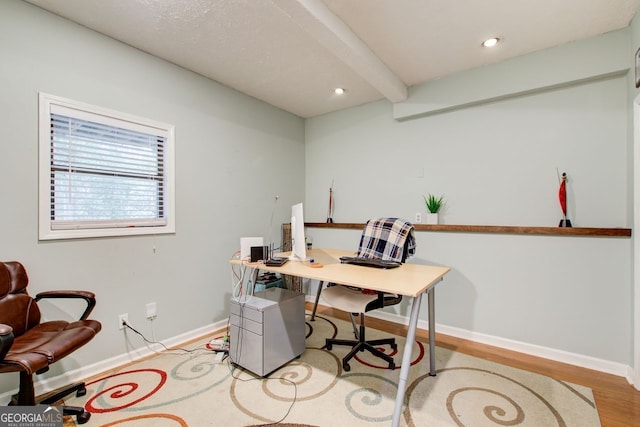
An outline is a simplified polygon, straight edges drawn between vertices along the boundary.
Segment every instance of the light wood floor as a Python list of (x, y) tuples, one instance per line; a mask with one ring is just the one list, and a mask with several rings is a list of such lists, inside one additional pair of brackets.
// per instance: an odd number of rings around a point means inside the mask
[[(640, 426), (640, 391), (634, 389), (624, 378), (612, 375), (524, 354), (436, 333), (436, 344), (441, 347), (528, 371), (588, 387), (593, 391), (602, 427), (623, 427)], [(376, 329), (402, 336), (406, 336), (407, 326), (369, 317), (367, 317), (367, 325)], [(319, 305), (316, 313), (348, 320), (348, 315), (343, 312)], [(422, 342), (428, 342), (428, 331), (418, 329), (415, 337)], [(308, 303), (306, 308), (312, 311), (313, 305)]]

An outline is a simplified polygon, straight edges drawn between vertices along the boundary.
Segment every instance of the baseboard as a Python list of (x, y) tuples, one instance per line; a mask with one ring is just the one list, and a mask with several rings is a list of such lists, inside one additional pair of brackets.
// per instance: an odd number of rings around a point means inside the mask
[[(39, 379), (35, 376), (35, 385), (36, 397), (69, 385), (70, 384), (76, 383), (149, 356), (164, 349), (159, 343), (152, 348), (140, 338), (140, 343), (145, 347), (130, 348), (127, 352), (78, 369), (68, 371), (63, 374), (54, 377)], [(228, 322), (226, 318), (224, 320), (187, 332), (160, 342), (169, 348), (176, 347), (193, 340), (197, 339), (225, 328)], [(17, 388), (11, 391), (0, 394), (0, 401), (5, 402), (10, 401), (12, 396), (18, 392)], [(135, 334), (127, 337), (125, 341), (127, 345), (134, 341)]]
[(636, 390), (640, 391), (640, 381), (637, 381), (638, 377), (635, 370), (634, 371), (633, 367), (629, 366), (628, 369), (626, 378), (628, 382), (632, 385), (633, 385)]
[[(555, 349), (484, 334), (436, 323), (436, 331), (441, 334), (447, 335), (504, 349), (518, 352), (555, 361), (623, 377), (632, 385), (632, 370), (630, 366), (584, 355), (567, 352), (563, 350)], [(408, 317), (378, 310), (370, 312), (368, 316), (404, 325), (408, 324)], [(419, 319), (418, 328), (428, 332), (428, 324), (426, 320)]]
[[(634, 385), (634, 372), (632, 367), (623, 364), (565, 351), (489, 335), (440, 324), (436, 322), (436, 329), (438, 333), (483, 344), (547, 359), (618, 376), (626, 379), (629, 384)], [(379, 310), (368, 312), (368, 317), (372, 317), (398, 324), (408, 325), (408, 317)], [(417, 327), (424, 331), (428, 331), (428, 324), (426, 320), (419, 319)], [(315, 303), (315, 296), (307, 295), (306, 300), (311, 303)]]

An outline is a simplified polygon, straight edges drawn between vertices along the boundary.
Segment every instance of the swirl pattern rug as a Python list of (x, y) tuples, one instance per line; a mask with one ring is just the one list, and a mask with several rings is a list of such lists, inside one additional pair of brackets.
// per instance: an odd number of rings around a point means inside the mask
[[(92, 415), (86, 426), (166, 427), (191, 426), (222, 426), (227, 427), (268, 425), (291, 426), (387, 426), (391, 424), (405, 339), (397, 336), (398, 350), (393, 351), (386, 347), (384, 351), (394, 356), (397, 368), (390, 371), (383, 362), (364, 351), (350, 362), (351, 370), (342, 370), (341, 359), (348, 351), (348, 347), (334, 345), (331, 352), (324, 348), (325, 338), (336, 336), (352, 339), (353, 333), (350, 323), (318, 315), (312, 323), (307, 316), (306, 350), (301, 357), (290, 362), (263, 379), (225, 360), (215, 364), (215, 353), (207, 349), (209, 338), (189, 346), (192, 352), (170, 351), (105, 374), (101, 378), (88, 382), (86, 396), (66, 399), (65, 404), (85, 407)], [(601, 426), (591, 389), (436, 347), (437, 377), (429, 377), (428, 345), (416, 341), (401, 422), (402, 426), (577, 426), (582, 427)], [(388, 333), (367, 328), (367, 338), (389, 337)], [(65, 425), (74, 425), (70, 418)]]

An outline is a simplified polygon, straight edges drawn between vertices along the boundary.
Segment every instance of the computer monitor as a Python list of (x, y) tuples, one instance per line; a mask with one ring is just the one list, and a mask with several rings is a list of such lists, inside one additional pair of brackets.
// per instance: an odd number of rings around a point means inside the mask
[(304, 228), (303, 203), (299, 203), (292, 206), (291, 221), (291, 239), (292, 247), (291, 254), (289, 258), (291, 260), (306, 260), (306, 245)]

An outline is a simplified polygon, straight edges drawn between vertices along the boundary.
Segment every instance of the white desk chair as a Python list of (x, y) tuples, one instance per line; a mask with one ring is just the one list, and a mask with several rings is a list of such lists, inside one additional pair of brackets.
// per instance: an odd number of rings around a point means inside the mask
[[(394, 351), (397, 347), (394, 337), (367, 341), (365, 333), (365, 313), (370, 311), (397, 304), (402, 300), (402, 295), (388, 294), (381, 292), (369, 291), (342, 285), (336, 285), (328, 287), (322, 291), (321, 298), (332, 307), (351, 313), (357, 340), (350, 340), (331, 338), (326, 339), (326, 349), (331, 350), (333, 345), (344, 345), (351, 346), (352, 350), (343, 358), (342, 364), (345, 371), (350, 371), (349, 361), (357, 352), (366, 350), (387, 362), (390, 369), (395, 369), (394, 359), (377, 348), (384, 345), (389, 345)], [(415, 245), (414, 228), (412, 224), (404, 220), (396, 218), (371, 219), (365, 224), (356, 256), (360, 257), (389, 260), (403, 263), (415, 253)], [(360, 316), (360, 321), (359, 327), (356, 333), (354, 316)]]

